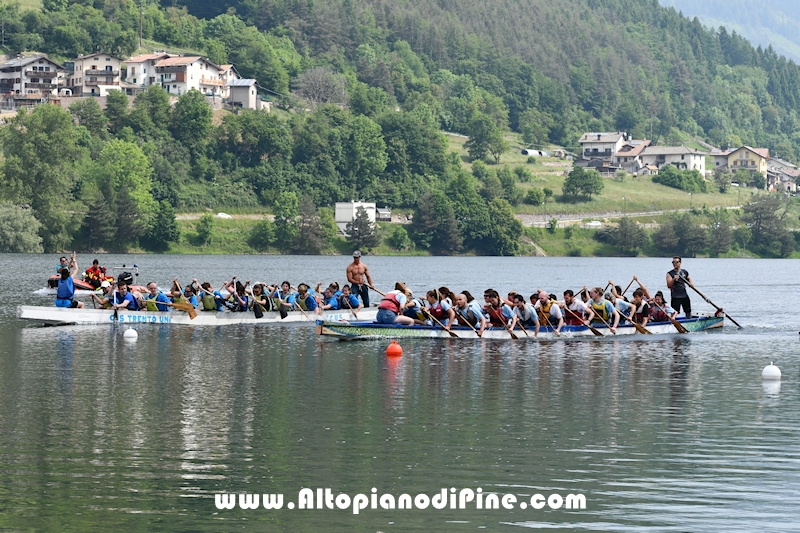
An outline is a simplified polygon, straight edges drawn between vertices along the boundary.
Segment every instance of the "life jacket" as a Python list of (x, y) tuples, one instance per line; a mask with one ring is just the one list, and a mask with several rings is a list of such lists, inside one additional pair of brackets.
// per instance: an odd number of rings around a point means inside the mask
[(656, 304), (651, 305), (650, 319), (654, 322), (665, 322), (669, 321), (669, 317), (665, 311), (664, 312), (663, 306), (656, 306)]
[(502, 310), (502, 306), (497, 308), (490, 305), (488, 308), (489, 320), (493, 327), (500, 327), (505, 328), (507, 324), (507, 318), (503, 315)]
[(203, 310), (210, 311), (217, 311), (217, 304), (214, 296), (205, 292), (201, 297), (202, 304), (203, 306)]
[(106, 274), (105, 268), (101, 267), (94, 267), (89, 268), (85, 273), (85, 277), (91, 280), (97, 280), (102, 281), (105, 277), (105, 272)]
[(383, 298), (380, 303), (378, 307), (380, 309), (386, 309), (400, 315), (401, 305), (397, 297), (397, 291), (389, 291)]
[(304, 311), (309, 311), (308, 305), (307, 302), (308, 298), (314, 298), (312, 294), (308, 292), (307, 291), (305, 298), (300, 297), (299, 294), (296, 300), (296, 304)]
[(539, 317), (540, 323), (544, 325), (551, 325), (550, 317), (550, 313), (551, 307), (555, 304), (555, 300), (549, 300), (549, 298), (547, 303), (543, 305), (540, 302), (540, 306), (537, 310)]
[(173, 297), (173, 302), (176, 303), (186, 303), (187, 301), (182, 291), (181, 294), (178, 296)]
[(641, 305), (634, 309), (634, 313), (633, 318), (635, 322), (641, 324), (644, 320), (645, 316), (643, 312), (644, 308), (647, 304), (643, 301)]
[(74, 284), (69, 276), (67, 279), (59, 279), (58, 283), (57, 294), (57, 299), (68, 300), (73, 299), (74, 295)]
[(577, 310), (571, 309), (569, 306), (565, 306), (565, 310), (564, 315), (565, 324), (570, 325), (583, 325), (583, 318), (582, 313)]
[(444, 310), (441, 302), (437, 302), (432, 304), (429, 309), (429, 313), (439, 321), (443, 321), (449, 315)]
[(605, 304), (606, 300), (602, 299), (599, 303), (592, 300), (591, 301), (592, 310), (594, 311), (595, 317), (603, 321), (608, 322), (609, 318), (606, 308)]
[(147, 294), (144, 298), (146, 303), (146, 307), (147, 311), (154, 312), (160, 312), (161, 310), (157, 308), (156, 300), (158, 296), (163, 293), (159, 292), (158, 295), (154, 296), (151, 294)]
[(108, 294), (103, 293), (102, 297), (103, 296), (107, 299), (107, 303), (101, 304), (101, 308), (104, 309), (108, 309), (112, 307), (112, 303), (114, 298), (114, 294), (113, 291)]

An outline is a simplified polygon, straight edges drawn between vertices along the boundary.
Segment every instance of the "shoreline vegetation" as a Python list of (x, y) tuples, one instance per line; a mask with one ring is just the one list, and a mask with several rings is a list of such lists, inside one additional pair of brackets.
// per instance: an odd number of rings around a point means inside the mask
[[(434, 3), (386, 4), (377, 18), (371, 0), (314, 5), (233, 0), (225, 5), (205, 0), (143, 5), (100, 0), (93, 3), (44, 1), (39, 11), (9, 3), (5, 11), (3, 51), (11, 55), (36, 50), (61, 63), (98, 51), (126, 58), (146, 50), (195, 51), (213, 65), (234, 65), (242, 78), (254, 80), (270, 110), (222, 109), (214, 97), (154, 78), (132, 97), (113, 89), (103, 99), (87, 98), (60, 105), (23, 106), (0, 127), (0, 252), (78, 250), (123, 252), (349, 254), (354, 249), (381, 255), (643, 255), (799, 257), (799, 199), (766, 191), (767, 177), (742, 169), (707, 174), (663, 164), (655, 178), (618, 172), (606, 177), (543, 153), (573, 154), (584, 132), (622, 132), (661, 146), (763, 147), (784, 161), (798, 161), (800, 142), (800, 67), (721, 28), (707, 28), (652, 0), (636, 4), (557, 1), (536, 5), (537, 16), (520, 21), (518, 3), (502, 0), (493, 3), (491, 15), (477, 2), (452, 13)], [(334, 221), (333, 204), (359, 199), (390, 208), (411, 224), (373, 224), (360, 213), (341, 237)], [(567, 35), (585, 35), (587, 41), (578, 48)], [(221, 211), (255, 218), (214, 218)], [(200, 213), (199, 219), (175, 218), (183, 213)], [(522, 155), (522, 149), (536, 148), (540, 156)], [(476, 24), (474, 17), (487, 18), (493, 25)]]

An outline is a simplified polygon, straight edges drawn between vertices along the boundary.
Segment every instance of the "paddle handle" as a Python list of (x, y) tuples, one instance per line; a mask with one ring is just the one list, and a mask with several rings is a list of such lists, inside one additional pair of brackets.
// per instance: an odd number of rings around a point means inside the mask
[(708, 303), (714, 307), (717, 311), (721, 311), (725, 317), (731, 320), (739, 329), (743, 329), (743, 327), (725, 312), (722, 308), (718, 306), (709, 299), (701, 292), (688, 282), (688, 281), (685, 277), (681, 276), (685, 283), (687, 285), (691, 288)]
[(371, 289), (381, 295), (385, 297), (386, 295), (385, 293), (373, 287), (368, 287)]
[(435, 317), (428, 310), (424, 310), (425, 313), (443, 329), (447, 331), (451, 337), (458, 338), (460, 338), (456, 333), (449, 330)]

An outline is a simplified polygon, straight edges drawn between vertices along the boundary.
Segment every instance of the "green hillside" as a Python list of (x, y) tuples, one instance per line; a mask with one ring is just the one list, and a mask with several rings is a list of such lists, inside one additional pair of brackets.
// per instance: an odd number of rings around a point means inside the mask
[[(310, 253), (336, 249), (330, 209), (336, 202), (362, 198), (416, 214), (407, 234), (401, 227), (390, 236), (397, 250), (417, 249), (437, 253), (519, 254), (522, 229), (513, 212), (539, 212), (557, 203), (564, 213), (615, 208), (627, 189), (634, 206), (649, 206), (647, 195), (660, 196), (666, 208), (682, 206), (687, 192), (668, 193), (646, 180), (592, 185), (587, 191), (565, 187), (565, 181), (543, 165), (513, 154), (522, 146), (563, 146), (575, 152), (582, 132), (618, 130), (665, 143), (680, 143), (695, 138), (714, 144), (763, 146), (792, 161), (800, 149), (800, 68), (768, 49), (756, 49), (736, 34), (708, 29), (653, 0), (498, 0), (494, 2), (339, 0), (323, 3), (252, 0), (225, 2), (193, 1), (187, 7), (144, 5), (141, 20), (146, 47), (203, 52), (216, 64), (233, 63), (244, 77), (255, 78), (280, 112), (213, 113), (201, 93), (185, 93), (172, 108), (164, 90), (154, 85), (132, 101), (113, 91), (103, 111), (90, 99), (65, 111), (48, 105), (20, 115), (2, 130), (4, 161), (0, 192), (6, 202), (31, 205), (45, 250), (81, 245), (89, 248), (166, 250), (179, 236), (173, 212), (224, 209), (273, 213), (276, 221), (260, 224), (246, 241), (253, 250)], [(63, 60), (100, 49), (125, 57), (138, 50), (139, 4), (133, 2), (46, 0), (41, 10), (27, 10), (17, 4), (2, 4), (7, 52), (41, 51)], [(785, 231), (750, 237), (766, 254), (786, 254), (790, 248)], [(731, 194), (714, 194), (715, 184), (703, 184), (708, 205), (730, 205)], [(214, 232), (205, 221), (191, 241), (203, 247)], [(463, 135), (460, 149), (442, 131)]]

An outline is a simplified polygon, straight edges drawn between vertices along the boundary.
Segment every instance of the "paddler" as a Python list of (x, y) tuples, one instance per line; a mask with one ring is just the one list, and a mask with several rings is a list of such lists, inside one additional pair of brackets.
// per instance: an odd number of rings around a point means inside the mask
[(323, 310), (339, 310), (339, 301), (335, 293), (336, 292), (333, 286), (329, 286), (324, 292), (323, 304), (319, 307)]
[(133, 295), (128, 290), (127, 282), (118, 282), (118, 290), (116, 293), (112, 304), (112, 308), (119, 309), (126, 309), (130, 311), (137, 311), (139, 308), (136, 300)]
[(479, 337), (483, 334), (487, 322), (479, 303), (467, 296), (467, 291), (456, 296), (456, 304), (454, 308), (456, 315), (456, 319), (460, 325), (470, 325), (474, 327), (480, 325), (477, 329)]
[(353, 252), (353, 261), (346, 269), (347, 282), (351, 284), (351, 291), (358, 296), (359, 296), (365, 308), (369, 308), (370, 304), (369, 299), (369, 288), (374, 290), (373, 283), (367, 265), (361, 262), (361, 252), (357, 250)]
[(222, 312), (226, 311), (224, 304), (225, 300), (219, 291), (215, 291), (211, 283), (206, 281), (198, 285), (197, 279), (193, 279), (193, 286), (200, 288), (198, 293), (200, 296), (203, 311), (215, 311)]
[(154, 282), (147, 283), (148, 294), (144, 296), (145, 307), (147, 311), (156, 312), (158, 311), (163, 312), (168, 312), (171, 305), (168, 297), (158, 290), (157, 284)]
[(352, 293), (350, 285), (346, 284), (341, 288), (342, 294), (339, 298), (339, 308), (342, 310), (350, 310), (355, 316), (363, 307), (363, 305), (355, 294)]
[(295, 297), (295, 301), (298, 307), (304, 311), (314, 311), (318, 308), (316, 299), (308, 284), (300, 283), (297, 288), (297, 293)]
[(615, 333), (619, 323), (620, 315), (612, 303), (604, 298), (603, 291), (600, 287), (595, 287), (590, 290), (591, 301), (590, 299), (590, 306), (595, 315), (596, 321), (609, 325), (611, 331)]
[(639, 279), (634, 275), (634, 279), (639, 285), (643, 295), (643, 301), (647, 302), (650, 311), (649, 320), (651, 322), (668, 322), (670, 318), (676, 319), (678, 312), (670, 306), (664, 301), (663, 293), (661, 291), (657, 291), (655, 297), (651, 298), (649, 291)]
[(91, 294), (92, 298), (104, 309), (111, 308), (113, 295), (111, 282), (105, 280), (101, 282), (100, 286), (102, 293), (102, 297), (94, 293)]
[(486, 304), (483, 308), (492, 327), (507, 328), (513, 331), (517, 321), (517, 316), (509, 305), (502, 303), (498, 292), (493, 289), (487, 289), (484, 293), (484, 299)]
[(291, 290), (291, 284), (287, 281), (283, 281), (278, 289), (277, 283), (269, 295), (272, 300), (273, 308), (277, 310), (283, 307), (285, 311), (294, 311), (295, 297)]
[(396, 282), (394, 290), (387, 292), (379, 304), (376, 319), (375, 321), (380, 324), (391, 324), (395, 323), (408, 326), (414, 325), (414, 319), (403, 315), (402, 312), (406, 308), (408, 300), (408, 291), (405, 285), (401, 282)]
[(649, 320), (650, 312), (650, 307), (644, 299), (644, 290), (640, 287), (633, 291), (632, 302), (633, 314), (631, 318), (637, 323), (643, 326), (646, 326)]
[(547, 291), (541, 290), (538, 295), (538, 299), (534, 307), (538, 315), (540, 324), (552, 327), (555, 332), (559, 333), (564, 324), (563, 316), (557, 301), (551, 298)]
[(514, 310), (517, 316), (518, 322), (525, 328), (534, 328), (534, 337), (536, 337), (540, 329), (540, 322), (536, 311), (533, 305), (527, 304), (524, 296), (516, 292), (513, 297), (514, 305)]
[(594, 317), (594, 313), (591, 308), (579, 300), (575, 298), (572, 290), (569, 289), (563, 292), (564, 301), (559, 303), (560, 307), (564, 310), (564, 317), (566, 325), (588, 325)]
[(249, 299), (245, 292), (246, 287), (250, 284), (250, 280), (246, 280), (245, 284), (242, 284), (241, 281), (237, 281), (235, 275), (228, 284), (223, 288), (231, 294), (226, 304), (232, 312), (247, 312), (249, 309)]
[[(445, 329), (449, 330), (455, 319), (455, 311), (447, 300), (442, 298), (441, 293), (437, 290), (429, 290), (426, 294), (428, 305), (425, 310), (426, 313), (434, 318), (444, 325)], [(433, 326), (436, 321), (431, 321)]]
[(55, 303), (56, 307), (69, 308), (84, 308), (84, 303), (74, 299), (75, 291), (74, 283), (68, 268), (63, 268), (60, 273), (61, 277), (58, 282), (56, 298)]

